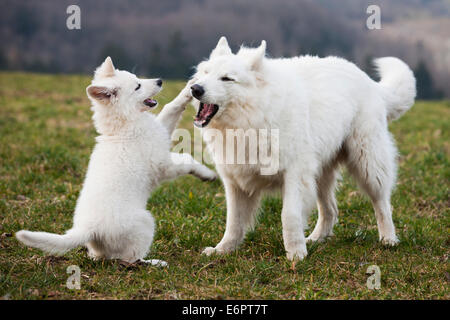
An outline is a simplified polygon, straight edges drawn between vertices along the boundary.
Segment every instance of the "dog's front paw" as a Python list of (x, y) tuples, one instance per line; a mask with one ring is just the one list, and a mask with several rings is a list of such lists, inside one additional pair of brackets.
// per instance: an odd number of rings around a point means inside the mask
[(299, 250), (300, 251), (288, 252), (287, 253), (287, 259), (291, 261), (302, 261), (307, 255), (307, 251), (303, 251)]
[(399, 243), (399, 239), (395, 236), (391, 237), (385, 237), (381, 239), (382, 244), (388, 246), (395, 246)]
[(298, 248), (287, 250), (287, 259), (291, 261), (300, 261), (304, 259), (307, 255), (307, 250), (306, 245), (304, 245), (300, 246), (296, 247)]
[(210, 256), (217, 253), (216, 249), (213, 247), (206, 247), (202, 252), (202, 254), (207, 255), (205, 256)]

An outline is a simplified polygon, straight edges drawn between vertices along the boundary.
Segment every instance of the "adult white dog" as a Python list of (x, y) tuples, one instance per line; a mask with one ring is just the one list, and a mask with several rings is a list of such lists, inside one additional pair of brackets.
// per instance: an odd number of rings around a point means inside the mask
[[(206, 62), (201, 62), (194, 77), (195, 83), (191, 88), (198, 114), (194, 121), (195, 126), (212, 128), (222, 131), (224, 140), (223, 145), (227, 145), (225, 129), (279, 129), (279, 169), (275, 175), (261, 175), (261, 164), (226, 164), (222, 156), (231, 149), (218, 153), (211, 148), (218, 172), (224, 183), (227, 202), (227, 215), (226, 230), (222, 240), (214, 247), (205, 248), (204, 253), (226, 253), (236, 249), (253, 223), (262, 192), (269, 189), (281, 188), (283, 203), (282, 213), (283, 239), (288, 259), (303, 259), (307, 254), (306, 241), (319, 241), (331, 235), (338, 213), (334, 192), (338, 166), (345, 164), (360, 186), (369, 196), (374, 206), (380, 239), (384, 244), (395, 245), (398, 241), (392, 219), (390, 198), (396, 177), (396, 149), (388, 130), (388, 121), (398, 118), (413, 105), (416, 92), (414, 76), (408, 66), (397, 58), (389, 57), (377, 59), (376, 64), (382, 80), (377, 83), (352, 63), (337, 57), (318, 58), (310, 56), (276, 59), (265, 58), (266, 44), (264, 40), (258, 48), (241, 48), (236, 55), (231, 52), (226, 39), (222, 37)], [(319, 215), (317, 224), (310, 236), (305, 240), (304, 233), (307, 219), (317, 200)], [(208, 129), (202, 129), (204, 135)]]
[(187, 87), (155, 118), (152, 114), (146, 111), (156, 106), (157, 102), (150, 98), (161, 90), (162, 83), (161, 79), (140, 79), (128, 72), (115, 69), (109, 56), (96, 71), (91, 85), (87, 87), (87, 94), (92, 102), (93, 118), (96, 129), (101, 134), (97, 138), (97, 143), (91, 156), (87, 173), (75, 210), (73, 227), (63, 235), (43, 232), (32, 232), (23, 230), (16, 233), (16, 237), (25, 244), (55, 254), (61, 254), (78, 246), (86, 245), (92, 258), (120, 259), (130, 263), (141, 261), (154, 264), (165, 265), (165, 261), (155, 260), (143, 260), (148, 253), (153, 240), (155, 226), (153, 217), (146, 209), (147, 200), (151, 192), (164, 180), (172, 179), (185, 174), (193, 174), (204, 180), (213, 180), (217, 175), (206, 167), (196, 162), (187, 154), (176, 154), (170, 152), (171, 143), (170, 136), (183, 110), (192, 98)]

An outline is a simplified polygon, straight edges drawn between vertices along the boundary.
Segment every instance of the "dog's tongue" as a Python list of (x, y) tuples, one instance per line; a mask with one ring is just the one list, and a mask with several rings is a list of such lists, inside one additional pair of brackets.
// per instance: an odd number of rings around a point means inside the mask
[(144, 100), (144, 104), (149, 107), (153, 107), (157, 105), (157, 101), (153, 99), (149, 98), (148, 98)]
[(194, 122), (198, 125), (202, 125), (207, 119), (214, 111), (214, 104), (203, 104), (203, 106), (199, 111), (194, 120)]

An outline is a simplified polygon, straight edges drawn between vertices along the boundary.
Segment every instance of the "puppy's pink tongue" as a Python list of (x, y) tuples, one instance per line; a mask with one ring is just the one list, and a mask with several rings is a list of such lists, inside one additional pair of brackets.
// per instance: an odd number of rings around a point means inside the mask
[(148, 98), (144, 100), (144, 103), (146, 106), (153, 107), (157, 105), (157, 101), (153, 99), (149, 98)]

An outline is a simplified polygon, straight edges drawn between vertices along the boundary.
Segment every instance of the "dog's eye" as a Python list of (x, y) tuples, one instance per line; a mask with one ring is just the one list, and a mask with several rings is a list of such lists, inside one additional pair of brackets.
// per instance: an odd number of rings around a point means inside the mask
[(139, 83), (137, 87), (136, 86), (135, 91), (139, 90), (141, 88), (141, 84)]
[(222, 77), (219, 79), (222, 81), (233, 81), (235, 80), (226, 76)]

